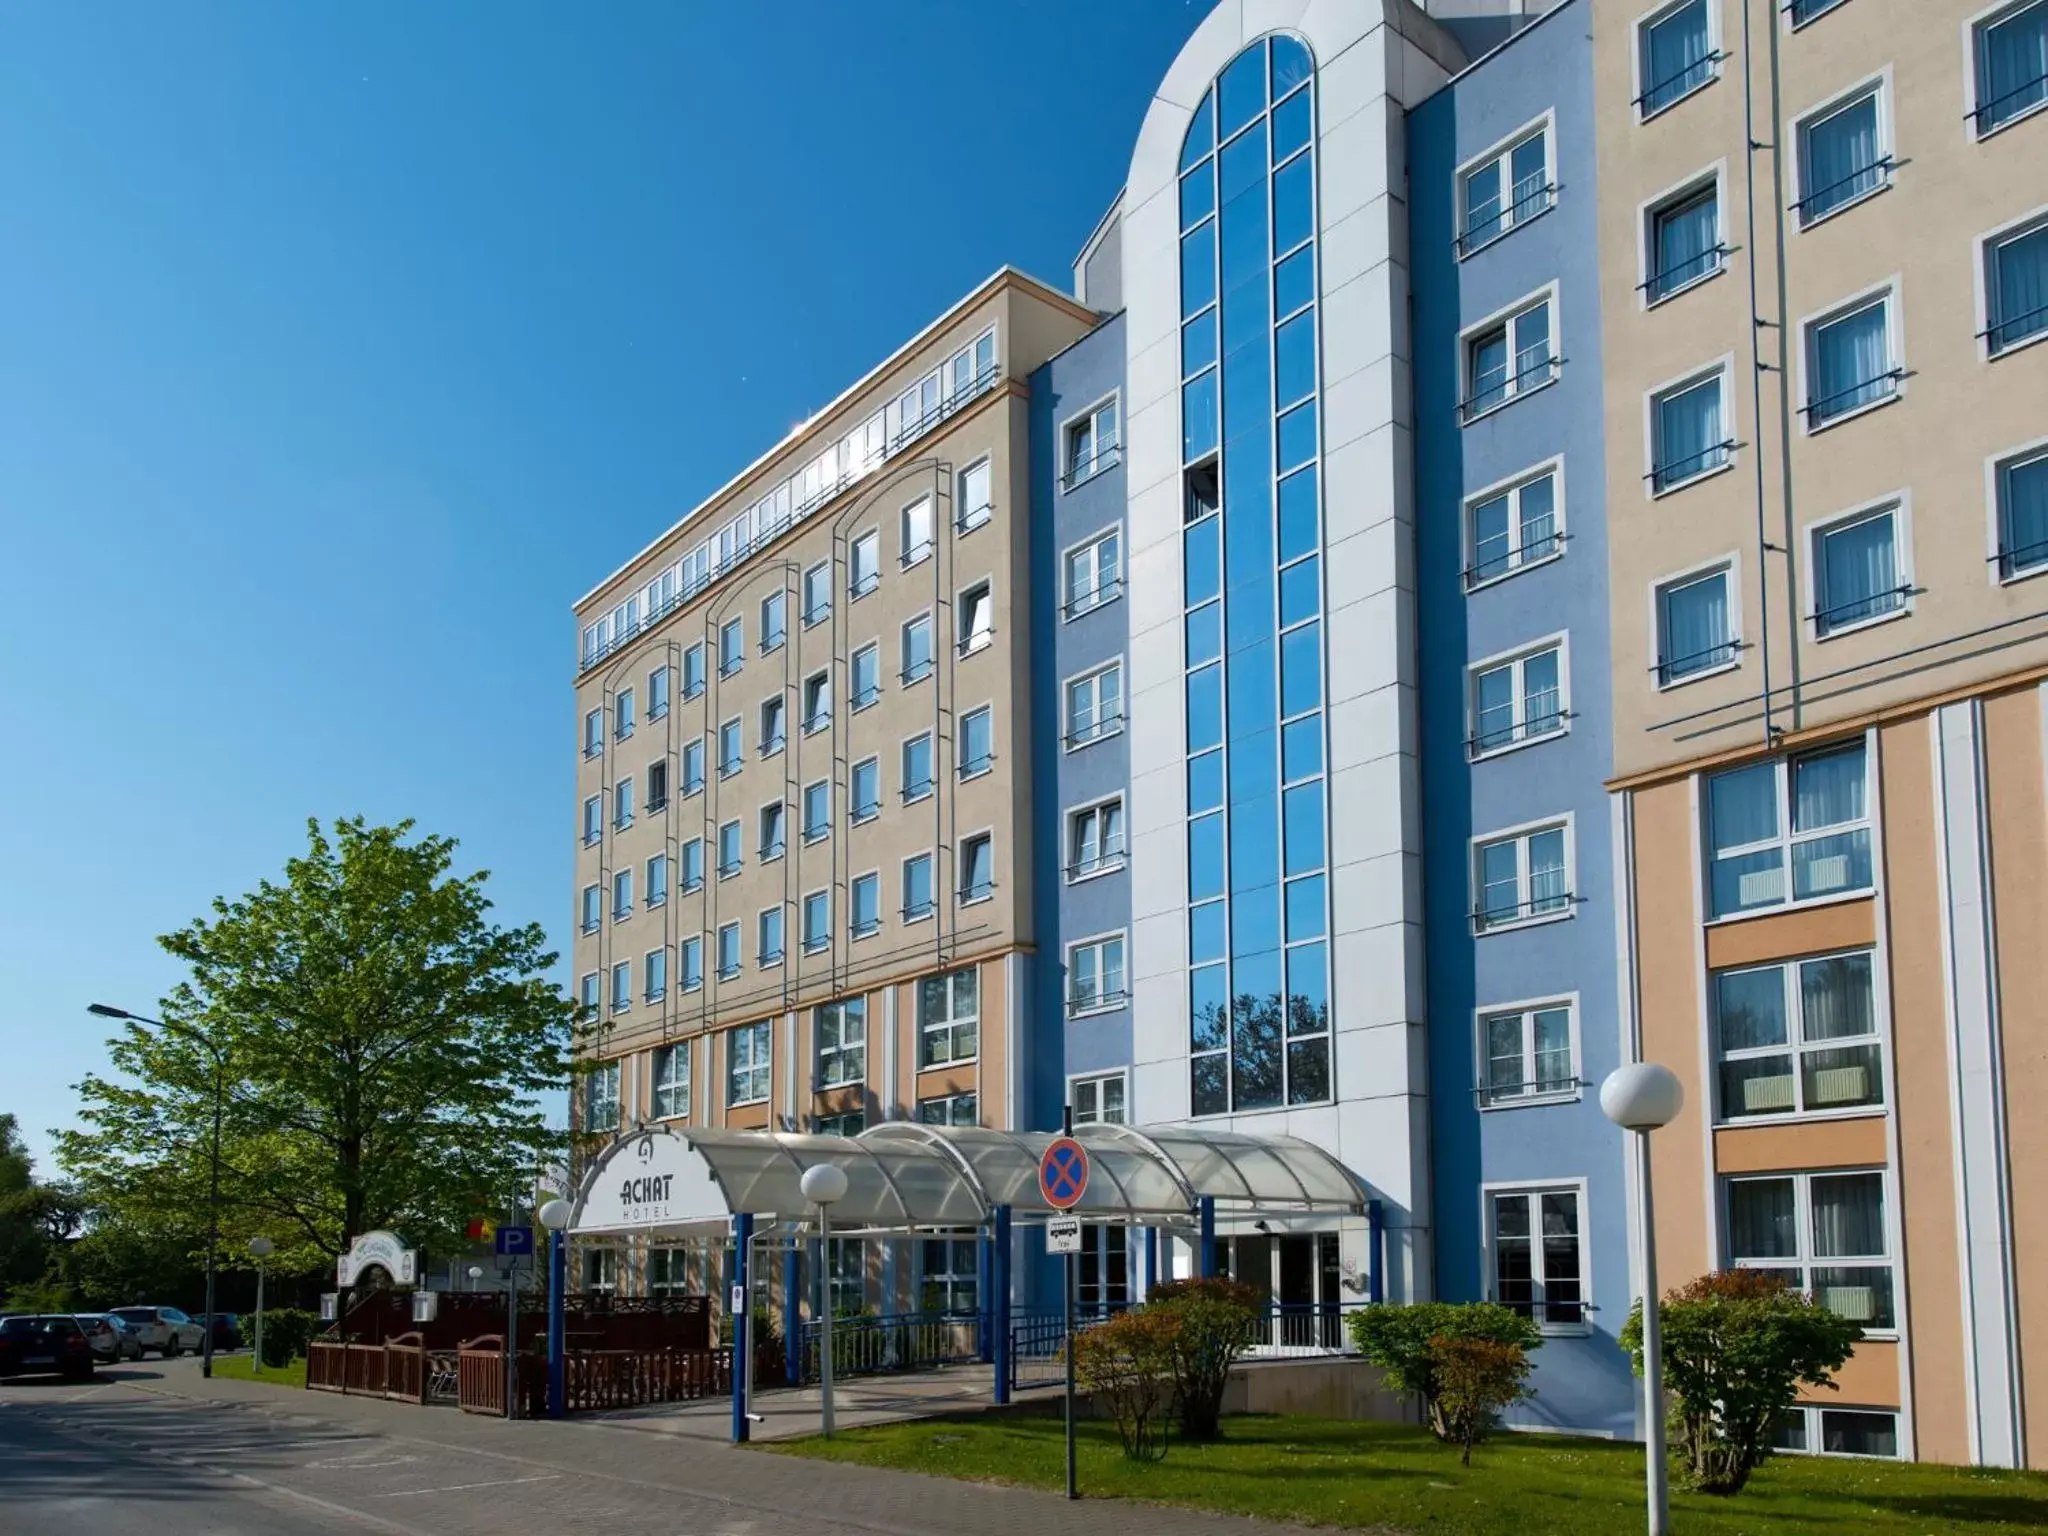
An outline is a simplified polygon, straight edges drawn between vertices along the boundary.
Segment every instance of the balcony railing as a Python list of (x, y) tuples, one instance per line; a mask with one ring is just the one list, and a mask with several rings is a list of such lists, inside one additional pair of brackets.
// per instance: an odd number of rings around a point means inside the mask
[(1512, 188), (1512, 201), (1503, 209), (1498, 203), (1484, 204), (1468, 213), (1466, 227), (1453, 242), (1459, 257), (1467, 256), (1503, 237), (1524, 222), (1553, 206), (1557, 187), (1543, 176), (1526, 177)]
[(1488, 902), (1474, 909), (1471, 916), (1475, 932), (1484, 933), (1521, 923), (1536, 918), (1569, 912), (1576, 898), (1572, 892), (1561, 890), (1542, 894), (1524, 901), (1513, 903)]
[(1727, 54), (1718, 50), (1709, 52), (1698, 60), (1677, 70), (1646, 87), (1633, 103), (1639, 108), (1642, 117), (1647, 118), (1664, 110), (1706, 84), (1714, 77)]
[(1559, 372), (1563, 359), (1531, 348), (1519, 355), (1515, 372), (1494, 371), (1475, 378), (1473, 393), (1460, 403), (1461, 421), (1468, 423), (1555, 379)]
[(1996, 355), (2007, 350), (2032, 337), (2048, 331), (2048, 303), (2009, 317), (1999, 317), (1983, 332), (1978, 333), (1979, 339), (1987, 340), (1989, 353)]
[(1072, 461), (1060, 478), (1061, 491), (1067, 491), (1116, 465), (1121, 459), (1121, 444), (1115, 440), (1101, 443), (1088, 457)]
[(1811, 429), (1862, 407), (1894, 396), (1904, 371), (1895, 367), (1882, 373), (1811, 400), (1802, 408)]
[(1656, 304), (1721, 271), (1730, 248), (1724, 242), (1718, 244), (1690, 258), (1676, 262), (1651, 275), (1641, 286), (1649, 303)]
[(1710, 646), (1676, 657), (1660, 657), (1651, 669), (1660, 687), (1734, 662), (1742, 643), (1733, 639), (1725, 639)]
[(1560, 551), (1566, 535), (1555, 530), (1554, 519), (1545, 518), (1550, 528), (1532, 538), (1525, 529), (1522, 545), (1498, 555), (1478, 559), (1463, 571), (1464, 584), (1468, 590), (1525, 565), (1536, 563)]
[(1886, 155), (1812, 192), (1793, 205), (1802, 226), (1808, 225), (1888, 183), (1895, 161)]
[(1654, 492), (1661, 493), (1721, 467), (1729, 462), (1729, 456), (1736, 445), (1732, 439), (1725, 439), (1695, 453), (1657, 464), (1647, 476)]
[(2048, 99), (2048, 70), (1997, 96), (1980, 103), (1968, 116), (1980, 137), (2020, 116)]
[(1913, 589), (1909, 583), (1833, 604), (1810, 615), (1818, 634), (1823, 635), (1904, 608)]

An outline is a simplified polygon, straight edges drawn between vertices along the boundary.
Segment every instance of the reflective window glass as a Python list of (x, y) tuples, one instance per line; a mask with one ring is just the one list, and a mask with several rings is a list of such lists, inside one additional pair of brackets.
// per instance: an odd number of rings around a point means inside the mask
[(1312, 164), (1314, 155), (1296, 158), (1273, 175), (1272, 184), (1274, 251), (1287, 254), (1312, 234)]
[(1287, 882), (1285, 894), (1285, 938), (1291, 942), (1323, 936), (1326, 924), (1324, 876), (1316, 875)]
[(1321, 698), (1320, 649), (1320, 624), (1311, 623), (1284, 636), (1281, 642), (1281, 710), (1283, 717), (1291, 717), (1318, 706)]
[(1318, 716), (1309, 716), (1285, 725), (1281, 731), (1283, 780), (1289, 783), (1320, 772), (1322, 768), (1322, 719)]
[(1197, 750), (1221, 744), (1223, 731), (1222, 668), (1218, 665), (1211, 665), (1189, 675), (1186, 687), (1187, 709), (1187, 745), (1190, 750)]
[(1221, 603), (1210, 602), (1190, 613), (1186, 619), (1186, 661), (1190, 666), (1213, 660), (1220, 656), (1222, 648)]
[(1282, 406), (1301, 399), (1312, 393), (1315, 383), (1315, 312), (1309, 309), (1279, 326), (1275, 334), (1275, 398)]
[(1280, 574), (1280, 624), (1286, 627), (1315, 616), (1320, 607), (1320, 562), (1313, 557), (1286, 568)]
[(1313, 466), (1280, 480), (1278, 491), (1279, 527), (1279, 558), (1283, 561), (1292, 560), (1317, 549), (1318, 539), (1317, 472)]
[(1217, 314), (1213, 307), (1185, 324), (1182, 337), (1182, 377), (1193, 374), (1215, 362), (1217, 357)]
[(1274, 272), (1274, 312), (1277, 318), (1287, 316), (1314, 299), (1314, 246), (1307, 246), (1280, 262)]
[(1223, 753), (1219, 750), (1204, 753), (1190, 760), (1188, 766), (1188, 792), (1190, 813), (1198, 813), (1222, 806), (1224, 794)]
[(1189, 826), (1189, 899), (1198, 900), (1223, 895), (1224, 886), (1223, 815), (1212, 813), (1192, 821)]

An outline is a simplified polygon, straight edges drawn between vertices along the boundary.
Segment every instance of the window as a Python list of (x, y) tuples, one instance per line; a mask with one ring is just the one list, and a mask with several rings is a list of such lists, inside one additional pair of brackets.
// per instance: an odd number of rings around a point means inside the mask
[(900, 536), (901, 566), (907, 568), (920, 562), (930, 555), (933, 549), (932, 526), (932, 498), (927, 494), (905, 506), (900, 513)]
[(917, 1108), (919, 1123), (937, 1125), (971, 1126), (977, 1123), (978, 1114), (977, 1095), (971, 1092), (919, 1100)]
[(703, 694), (706, 683), (706, 664), (704, 644), (700, 641), (691, 644), (683, 652), (682, 666), (683, 682), (682, 695), (685, 700), (693, 699)]
[(1825, 1307), (1872, 1330), (1887, 1331), (1896, 1328), (1884, 1173), (1876, 1171), (1808, 1173), (1725, 1180), (1729, 1261), (1737, 1267), (1762, 1269), (1780, 1274), (1791, 1289), (1810, 1293)]
[(972, 1060), (978, 1052), (978, 970), (971, 966), (946, 974), (920, 980), (917, 1006), (921, 1045), (919, 1063), (922, 1068)]
[(1065, 429), (1063, 456), (1063, 487), (1069, 489), (1115, 464), (1119, 458), (1118, 401), (1113, 397), (1090, 408), (1068, 423)]
[(1886, 293), (1807, 325), (1805, 353), (1807, 400), (1804, 411), (1809, 432), (1865, 408), (1896, 397), (1901, 373), (1893, 342), (1890, 295)]
[[(920, 1310), (929, 1313), (973, 1314), (978, 1304), (978, 1242), (974, 1237), (924, 1239), (921, 1244)], [(930, 1120), (925, 1112), (928, 1103), (944, 1104), (949, 1101), (927, 1101), (919, 1105), (919, 1119), (928, 1123), (973, 1123), (971, 1095), (964, 1096), (969, 1100), (969, 1117), (966, 1121)]]
[(645, 879), (645, 903), (650, 908), (665, 905), (668, 894), (669, 864), (668, 856), (664, 853), (653, 855), (647, 860)]
[(720, 657), (719, 672), (721, 677), (729, 676), (741, 669), (746, 658), (743, 618), (735, 617), (721, 625), (719, 640), (719, 651)]
[(1503, 318), (1485, 324), (1464, 338), (1465, 397), (1461, 405), (1462, 420), (1468, 422), (1555, 378), (1556, 364), (1552, 324), (1553, 306), (1547, 294), (1523, 305)]
[(992, 481), (990, 460), (983, 459), (960, 472), (957, 489), (957, 530), (963, 534), (973, 531), (989, 521), (992, 515)]
[(668, 764), (665, 758), (649, 764), (646, 771), (647, 789), (647, 809), (650, 814), (657, 814), (665, 810), (668, 802)]
[(1733, 445), (1727, 424), (1731, 417), (1724, 398), (1726, 365), (1717, 365), (1711, 371), (1654, 393), (1650, 401), (1651, 470), (1648, 477), (1653, 494), (1662, 494), (1730, 465)]
[(1475, 874), (1479, 898), (1474, 914), (1475, 928), (1482, 933), (1525, 922), (1571, 914), (1572, 906), (1568, 825), (1550, 824), (1475, 844)]
[(682, 792), (686, 797), (702, 792), (705, 782), (705, 752), (704, 743), (700, 738), (684, 742), (682, 749), (682, 767), (681, 774)]
[(807, 628), (828, 620), (831, 610), (831, 565), (829, 561), (821, 561), (805, 570), (803, 578), (803, 597), (802, 620)]
[(717, 871), (720, 878), (727, 878), (736, 874), (743, 865), (740, 821), (734, 820), (721, 824), (718, 831), (718, 858)]
[(2048, 99), (2048, 0), (2026, 0), (1973, 25), (1972, 33), (1974, 101), (1971, 114), (1980, 138), (2040, 108)]
[(865, 998), (857, 997), (848, 1000), (822, 1005), (814, 1009), (813, 1022), (818, 1054), (818, 1086), (826, 1089), (865, 1081)]
[(593, 971), (582, 975), (579, 980), (578, 999), (584, 1022), (595, 1020), (600, 1006), (600, 991), (601, 983), (599, 974)]
[(1985, 242), (1985, 285), (1988, 324), (1985, 337), (1989, 354), (1995, 356), (2048, 333), (2048, 218), (2016, 231), (2010, 231)]
[(692, 936), (682, 940), (678, 947), (679, 966), (681, 990), (688, 992), (700, 990), (703, 980), (702, 937)]
[(829, 673), (821, 671), (810, 676), (803, 684), (803, 730), (807, 735), (826, 729), (831, 724), (831, 708), (829, 682)]
[(984, 649), (993, 642), (993, 603), (991, 582), (983, 581), (968, 588), (960, 595), (956, 608), (956, 647), (959, 654), (965, 656)]
[(986, 900), (993, 894), (993, 864), (992, 835), (987, 833), (968, 835), (961, 840), (958, 853), (959, 875), (959, 902), (965, 904)]
[(803, 938), (805, 953), (816, 953), (824, 950), (830, 946), (830, 896), (828, 890), (807, 894), (803, 900)]
[(1893, 1458), (1899, 1457), (1897, 1415), (1894, 1411), (1798, 1405), (1786, 1412), (1772, 1441), (1773, 1449), (1788, 1453)]
[(911, 803), (929, 796), (934, 790), (931, 734), (927, 732), (905, 741), (902, 746), (902, 798), (905, 803)]
[(688, 1040), (656, 1048), (652, 1054), (651, 1070), (653, 1115), (657, 1119), (686, 1118), (690, 1105), (690, 1046)]
[(857, 877), (852, 881), (850, 889), (850, 934), (855, 939), (869, 936), (878, 931), (880, 926), (880, 897), (879, 874), (870, 872)]
[(1725, 1119), (1809, 1113), (1881, 1105), (1885, 1099), (1876, 1017), (1871, 955), (1868, 951), (1716, 973), (1711, 990), (1716, 1031), (1721, 1118)]
[(849, 667), (850, 687), (849, 706), (857, 712), (875, 703), (880, 695), (879, 668), (879, 643), (871, 642), (853, 652)]
[(856, 600), (874, 591), (879, 583), (879, 532), (871, 530), (851, 541), (849, 555), (849, 598)]
[(582, 893), (581, 916), (581, 929), (585, 934), (597, 932), (602, 925), (602, 889), (597, 883), (585, 886)]
[(1123, 724), (1121, 685), (1121, 667), (1119, 663), (1071, 681), (1066, 686), (1067, 746), (1070, 750), (1120, 732)]
[(769, 1098), (771, 1076), (771, 1025), (765, 1021), (736, 1027), (728, 1032), (728, 1107), (764, 1102)]
[(1513, 227), (1547, 210), (1552, 205), (1554, 189), (1549, 168), (1547, 124), (1526, 132), (1506, 145), (1492, 150), (1459, 176), (1460, 233), (1458, 239), (1459, 255), (1467, 255), (1507, 233)]
[(615, 872), (613, 879), (612, 917), (615, 922), (631, 916), (633, 909), (633, 870), (629, 867)]
[[(847, 1113), (814, 1117), (813, 1134), (851, 1138), (861, 1135), (866, 1128), (866, 1116), (861, 1110)], [(851, 1246), (858, 1246), (859, 1240), (833, 1239), (835, 1249), (843, 1242)]]
[[(1766, 761), (1716, 774), (1706, 780), (1711, 908), (1715, 918), (1783, 904), (1788, 900), (1801, 901), (1868, 889), (1873, 881), (1865, 788), (1865, 748), (1859, 742), (1785, 760)], [(1782, 808), (1790, 804), (1789, 832)]]
[(1563, 537), (1558, 512), (1557, 469), (1553, 466), (1500, 491), (1485, 493), (1467, 504), (1470, 562), (1464, 574), (1468, 590), (1563, 553)]
[(671, 669), (665, 665), (651, 670), (647, 679), (648, 697), (647, 716), (650, 721), (664, 718), (670, 710), (671, 678)]
[(1125, 1003), (1124, 938), (1119, 934), (1070, 945), (1067, 952), (1067, 1013), (1071, 1017), (1119, 1008)]
[(901, 630), (901, 664), (900, 681), (907, 685), (916, 683), (931, 675), (934, 668), (931, 618), (927, 613), (906, 623)]
[(701, 889), (704, 879), (704, 850), (702, 839), (692, 838), (680, 844), (680, 867), (679, 892), (687, 894)]
[(616, 1130), (619, 1124), (621, 1064), (617, 1061), (598, 1063), (585, 1079), (583, 1129), (587, 1132), (602, 1132)]
[(1125, 1226), (1091, 1222), (1083, 1225), (1077, 1266), (1076, 1293), (1077, 1305), (1083, 1315), (1100, 1314), (1105, 1308), (1129, 1304), (1130, 1295), (1129, 1234)]
[(830, 835), (830, 784), (828, 780), (819, 780), (805, 786), (802, 792), (803, 840), (812, 844)]
[(608, 1293), (616, 1291), (618, 1282), (618, 1254), (616, 1250), (605, 1248), (590, 1248), (583, 1251), (583, 1291)]
[(1731, 570), (1724, 566), (1701, 573), (1692, 573), (1663, 582), (1655, 590), (1657, 660), (1654, 669), (1659, 687), (1666, 687), (1734, 665), (1739, 647), (1731, 619)]
[(1903, 571), (1905, 564), (1900, 533), (1901, 508), (1894, 505), (1833, 522), (1812, 530), (1813, 556), (1810, 572), (1814, 601), (1812, 617), (1816, 638), (1823, 638), (1906, 611), (1912, 588)]
[(758, 914), (757, 929), (757, 962), (764, 967), (775, 965), (784, 958), (784, 912), (781, 905), (764, 909)]
[(1788, 17), (1789, 25), (1796, 29), (1841, 4), (1844, 0), (1790, 0), (1784, 8)]
[(960, 720), (957, 750), (957, 773), (962, 780), (971, 779), (989, 771), (993, 762), (993, 723), (991, 706), (982, 706), (962, 714)]
[(905, 922), (918, 921), (932, 916), (935, 904), (933, 898), (932, 857), (928, 854), (919, 854), (903, 861), (902, 872), (903, 905), (902, 916)]
[(786, 638), (786, 593), (778, 590), (764, 598), (760, 607), (761, 650), (764, 655), (782, 646)]
[(665, 948), (647, 952), (644, 957), (643, 974), (643, 989), (645, 1000), (651, 1003), (664, 999), (667, 988), (667, 952)]
[(648, 1251), (648, 1293), (654, 1297), (680, 1296), (691, 1293), (692, 1288), (687, 1278), (685, 1253), (683, 1249), (656, 1247)]
[(622, 830), (633, 825), (635, 808), (633, 779), (628, 776), (619, 780), (614, 787), (614, 809), (613, 822), (615, 829)]
[(744, 765), (743, 724), (738, 717), (722, 723), (719, 730), (719, 770), (722, 778), (731, 776), (739, 772)]
[(1120, 531), (1113, 529), (1065, 554), (1063, 617), (1074, 618), (1121, 596)]
[(785, 806), (779, 801), (762, 807), (759, 814), (759, 860), (765, 862), (781, 857), (785, 850)]
[(1645, 247), (1647, 271), (1643, 289), (1647, 304), (1654, 305), (1724, 270), (1726, 247), (1721, 237), (1718, 177), (1683, 190), (1652, 206), (1646, 214)]
[(1074, 1079), (1070, 1084), (1069, 1097), (1074, 1124), (1103, 1123), (1126, 1124), (1126, 1078), (1122, 1072), (1095, 1077)]
[(1882, 111), (1882, 83), (1872, 83), (1849, 98), (1815, 112), (1797, 123), (1797, 173), (1802, 196), (1795, 206), (1801, 228), (1808, 227), (1889, 185), (1893, 162), (1885, 143), (1888, 127)]
[(630, 688), (619, 690), (616, 696), (614, 709), (615, 739), (623, 741), (634, 735), (635, 721), (634, 691)]
[(1067, 878), (1072, 881), (1122, 867), (1125, 857), (1124, 807), (1122, 797), (1118, 796), (1071, 812), (1068, 819)]
[(584, 719), (584, 732), (583, 755), (587, 758), (593, 758), (601, 755), (604, 747), (603, 726), (603, 709), (594, 709), (587, 712)]
[(1496, 1106), (1575, 1094), (1579, 1087), (1572, 1025), (1573, 1007), (1569, 1001), (1555, 1001), (1486, 1012), (1480, 1017), (1482, 1104)]
[(2039, 449), (2005, 460), (1993, 468), (1999, 547), (1995, 558), (2001, 579), (2032, 574), (2048, 566), (2048, 449)]
[(717, 948), (718, 976), (722, 979), (729, 979), (738, 975), (743, 967), (740, 926), (737, 922), (722, 924), (717, 933)]
[(631, 1008), (633, 985), (633, 967), (630, 961), (620, 961), (613, 965), (611, 971), (611, 1011), (615, 1014), (624, 1013)]
[(879, 759), (871, 757), (853, 765), (850, 776), (850, 817), (857, 825), (879, 815), (881, 796)]
[(583, 804), (582, 841), (587, 846), (601, 842), (603, 829), (603, 803), (601, 795), (594, 795), (586, 798)]
[(1637, 71), (1640, 93), (1636, 99), (1640, 119), (1648, 120), (1709, 83), (1717, 76), (1720, 53), (1715, 49), (1708, 0), (1685, 0), (1667, 7), (1640, 22), (1637, 31)]
[(1496, 1191), (1487, 1193), (1489, 1237), (1492, 1250), (1492, 1299), (1545, 1327), (1578, 1328), (1587, 1321), (1581, 1246), (1580, 1193), (1576, 1189)]
[(1504, 661), (1478, 664), (1470, 670), (1471, 733), (1468, 739), (1468, 756), (1475, 758), (1565, 731), (1568, 722), (1563, 648), (1561, 641)]
[(779, 693), (763, 702), (760, 708), (760, 753), (764, 757), (780, 752), (786, 744), (786, 706), (784, 696)]

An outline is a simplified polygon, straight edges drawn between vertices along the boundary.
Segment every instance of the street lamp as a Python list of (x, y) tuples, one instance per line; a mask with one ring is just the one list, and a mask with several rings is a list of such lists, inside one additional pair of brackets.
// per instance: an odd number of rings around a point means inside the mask
[(259, 1235), (250, 1239), (246, 1249), (256, 1259), (258, 1268), (258, 1284), (255, 1319), (253, 1372), (260, 1374), (263, 1367), (263, 1331), (265, 1260), (274, 1252), (274, 1243), (266, 1237)]
[(557, 1198), (546, 1201), (537, 1212), (537, 1220), (549, 1234), (548, 1340), (547, 1345), (548, 1375), (547, 1413), (550, 1418), (563, 1418), (566, 1413), (566, 1229), (574, 1212), (567, 1201)]
[(186, 1025), (142, 1016), (111, 1005), (91, 1003), (87, 1011), (96, 1016), (164, 1030), (198, 1042), (211, 1054), (215, 1066), (209, 1190), (209, 1226), (205, 1278), (206, 1325), (202, 1345), (202, 1375), (210, 1379), (214, 1354), (216, 1254), (219, 1232), (219, 1219), (222, 1123), (225, 1093), (225, 1063), (221, 1051), (208, 1036)]
[(1674, 1120), (1683, 1106), (1683, 1088), (1672, 1071), (1660, 1065), (1640, 1062), (1623, 1066), (1608, 1075), (1599, 1091), (1602, 1110), (1610, 1120), (1636, 1137), (1639, 1163), (1637, 1216), (1643, 1236), (1644, 1284), (1642, 1333), (1646, 1413), (1646, 1484), (1649, 1536), (1668, 1536), (1669, 1519), (1658, 1286), (1656, 1266), (1650, 1133)]
[(834, 1430), (831, 1270), (832, 1266), (829, 1232), (829, 1207), (847, 1194), (848, 1182), (845, 1172), (837, 1164), (819, 1163), (805, 1169), (800, 1180), (800, 1190), (805, 1199), (817, 1207), (821, 1240), (820, 1325), (821, 1433), (829, 1439)]

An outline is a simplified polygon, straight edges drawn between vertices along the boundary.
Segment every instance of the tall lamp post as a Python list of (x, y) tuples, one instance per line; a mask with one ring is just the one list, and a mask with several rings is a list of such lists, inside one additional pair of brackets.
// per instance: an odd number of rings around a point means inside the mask
[(799, 1184), (804, 1198), (818, 1208), (818, 1224), (821, 1238), (820, 1281), (820, 1330), (821, 1433), (828, 1438), (834, 1433), (831, 1261), (829, 1215), (830, 1206), (845, 1196), (849, 1184), (845, 1172), (835, 1164), (819, 1163), (805, 1169)]
[(255, 1320), (253, 1371), (259, 1375), (263, 1368), (263, 1332), (265, 1261), (274, 1250), (274, 1243), (266, 1237), (259, 1235), (250, 1239), (247, 1250), (257, 1260), (258, 1280)]
[(557, 1198), (545, 1202), (537, 1213), (537, 1220), (549, 1234), (548, 1272), (549, 1280), (547, 1324), (547, 1417), (558, 1419), (566, 1416), (566, 1229), (573, 1213), (570, 1203)]
[(1669, 1506), (1658, 1285), (1656, 1265), (1650, 1134), (1675, 1119), (1683, 1105), (1683, 1088), (1671, 1070), (1653, 1063), (1632, 1063), (1610, 1073), (1601, 1085), (1600, 1102), (1606, 1117), (1634, 1136), (1638, 1153), (1638, 1219), (1643, 1236), (1644, 1284), (1642, 1323), (1646, 1433), (1646, 1486), (1649, 1536), (1669, 1536)]
[(205, 1278), (205, 1307), (207, 1319), (202, 1344), (202, 1374), (210, 1378), (213, 1365), (216, 1303), (216, 1261), (219, 1233), (219, 1218), (222, 1126), (225, 1092), (225, 1064), (223, 1054), (210, 1038), (189, 1026), (143, 1016), (104, 1003), (91, 1003), (87, 1011), (96, 1016), (151, 1027), (188, 1038), (204, 1046), (214, 1061), (214, 1083), (208, 1208), (209, 1223)]

